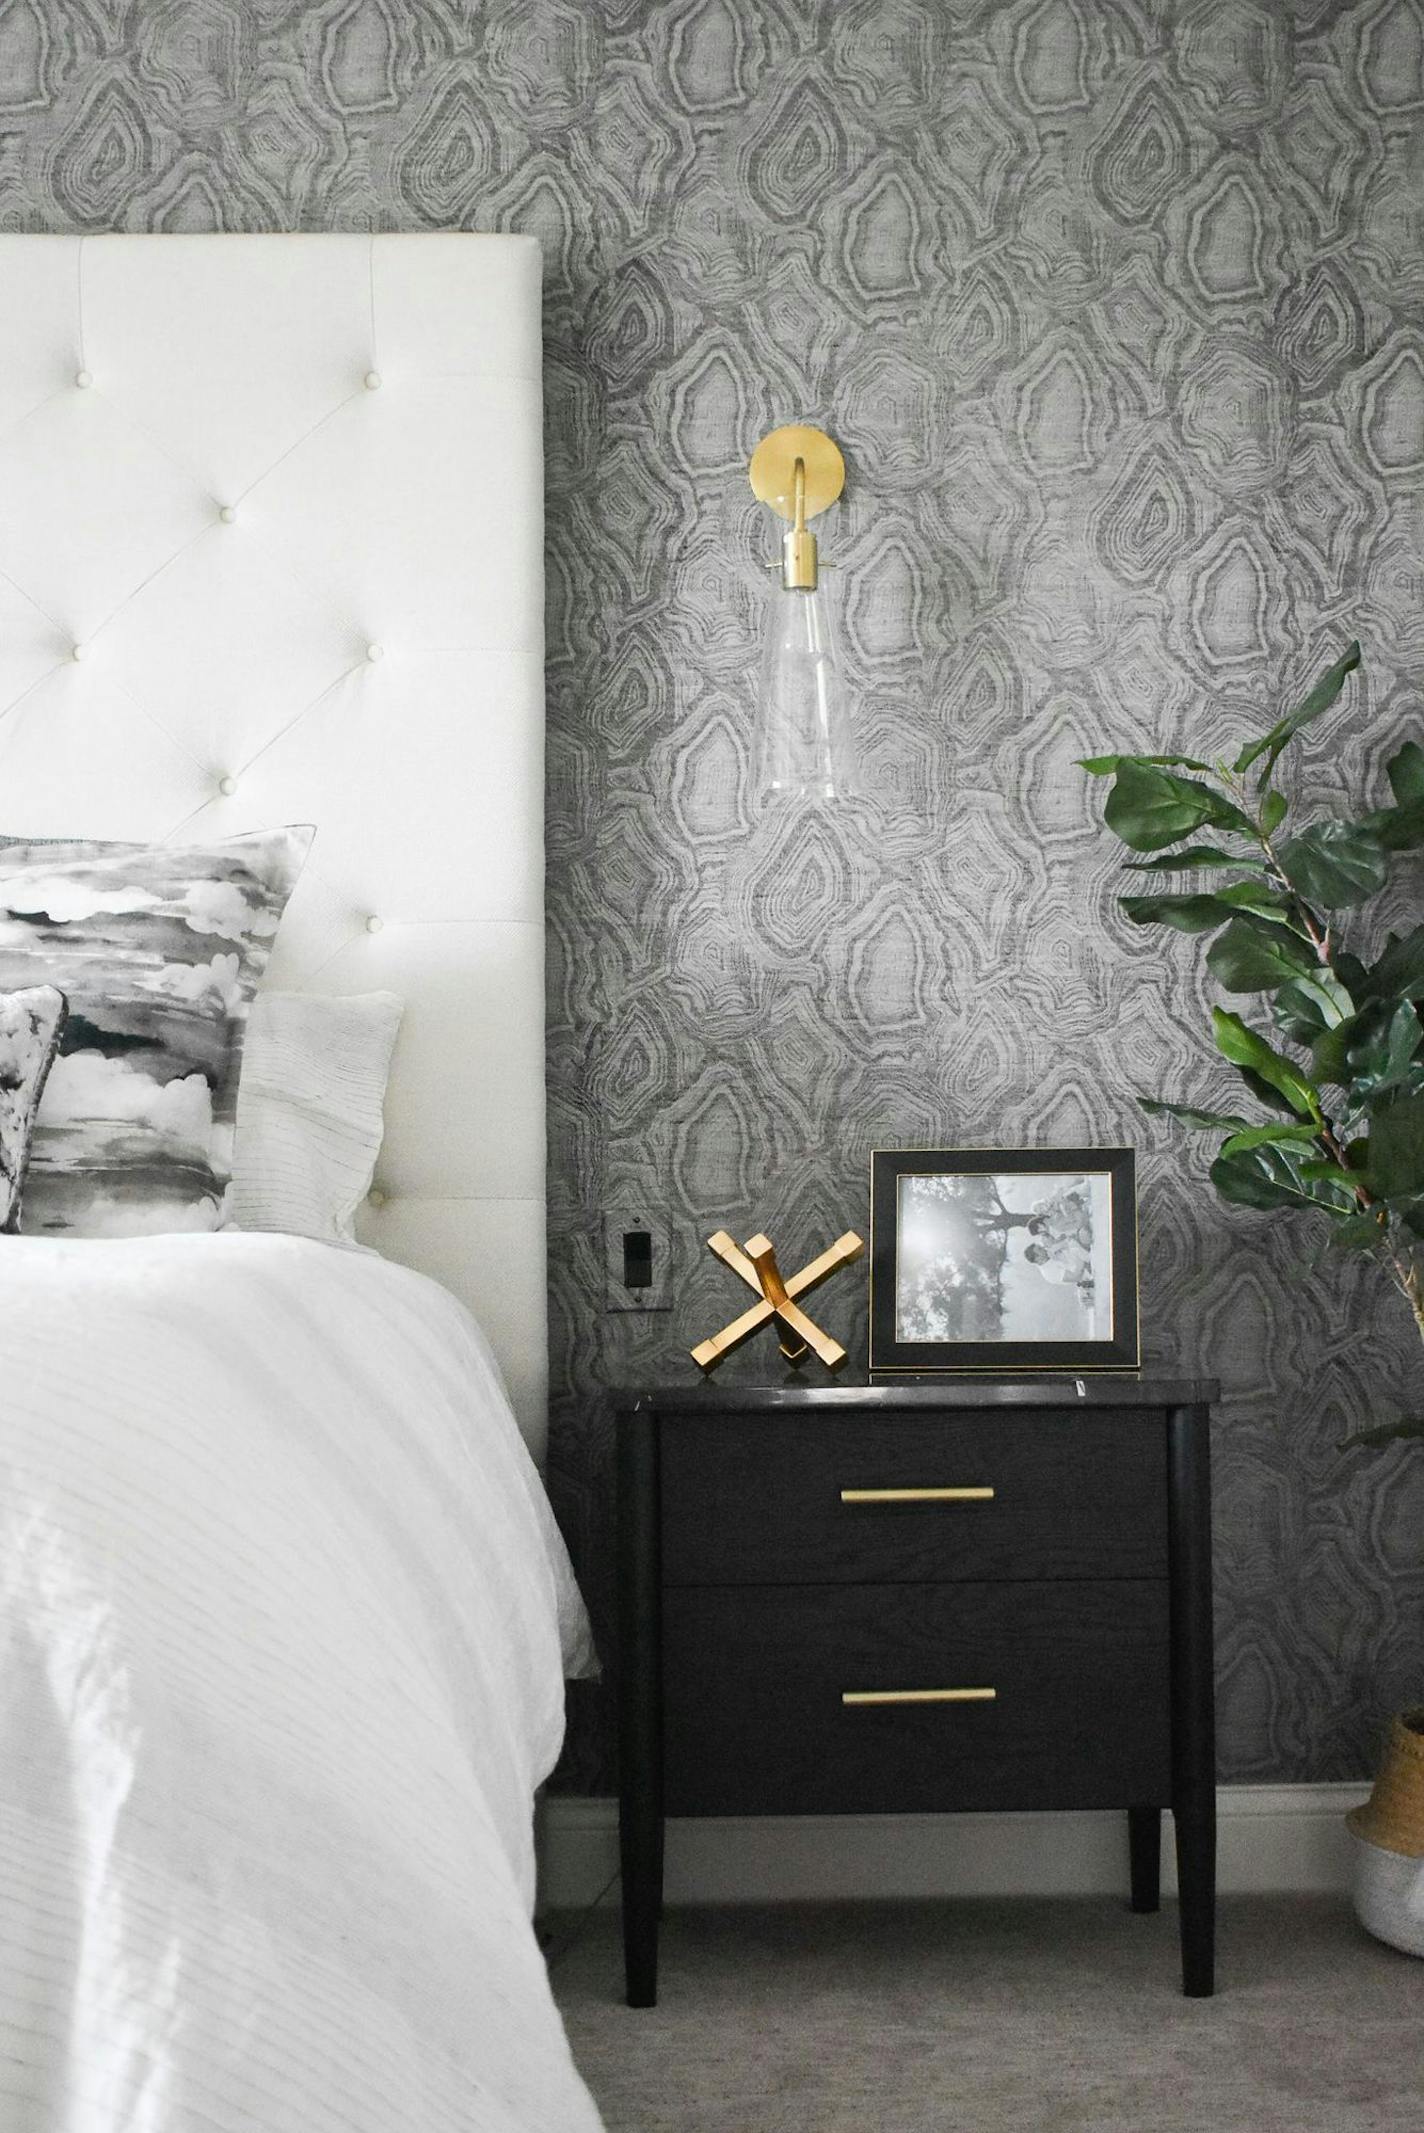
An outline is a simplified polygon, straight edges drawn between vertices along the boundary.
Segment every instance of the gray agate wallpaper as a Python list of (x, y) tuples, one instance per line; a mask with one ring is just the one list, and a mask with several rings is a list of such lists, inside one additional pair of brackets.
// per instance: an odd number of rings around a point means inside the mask
[[(549, 509), (549, 893), (554, 1492), (600, 1615), (608, 1617), (608, 1386), (672, 1371), (736, 1300), (699, 1238), (766, 1224), (792, 1261), (866, 1216), (867, 1152), (876, 1145), (1136, 1139), (1142, 1157), (1146, 1348), (1224, 1379), (1216, 1449), (1223, 1775), (1238, 1779), (1344, 1778), (1364, 1767), (1381, 1712), (1419, 1691), (1424, 1641), (1424, 1463), (1336, 1455), (1345, 1428), (1408, 1399), (1421, 1365), (1392, 1296), (1309, 1264), (1307, 1238), (1214, 1203), (1199, 1158), (1132, 1107), (1133, 1086), (1213, 1086), (1198, 1020), (1205, 989), (1194, 952), (1133, 938), (1111, 901), (1116, 859), (1073, 758), (1106, 745), (1209, 748), (1274, 707), (1352, 634), (1366, 646), (1338, 773), (1323, 737), (1304, 758), (1327, 792), (1359, 787), (1389, 734), (1422, 718), (1421, 482), (1424, 471), (1424, 0), (659, 0), (248, 0), (0, 0), (0, 221), (25, 229), (492, 228), (537, 231), (546, 246)], [(746, 793), (750, 692), (773, 533), (746, 488), (745, 459), (765, 428), (801, 417), (833, 429), (851, 467), (846, 499), (821, 525), (863, 737), (868, 797), (832, 819), (752, 819)], [(603, 1315), (601, 1210), (669, 1210), (681, 1253), (673, 1314)], [(611, 1779), (602, 1709), (582, 1712), (564, 1776), (594, 1790)], [(859, 1270), (823, 1293), (826, 1323), (864, 1343)]]

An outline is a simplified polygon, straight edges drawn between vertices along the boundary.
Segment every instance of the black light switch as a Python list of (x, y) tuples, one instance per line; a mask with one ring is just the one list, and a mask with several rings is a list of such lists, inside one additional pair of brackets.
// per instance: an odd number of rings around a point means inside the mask
[(643, 1313), (670, 1310), (675, 1259), (671, 1218), (664, 1206), (630, 1191), (620, 1206), (617, 1202), (603, 1210), (604, 1306), (610, 1312)]

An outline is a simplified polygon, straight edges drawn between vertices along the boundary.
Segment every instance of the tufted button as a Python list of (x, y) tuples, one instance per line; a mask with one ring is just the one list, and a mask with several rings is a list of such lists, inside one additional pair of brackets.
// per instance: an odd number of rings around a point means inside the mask
[(235, 777), (229, 774), (221, 777), (218, 781), (217, 789), (222, 796), (229, 797), (235, 794), (237, 790), (237, 781)]
[(88, 369), (80, 369), (75, 376), (74, 382), (76, 387), (80, 389), (89, 389), (93, 383), (93, 377)]
[(373, 643), (368, 644), (365, 657), (369, 663), (377, 663), (385, 657), (384, 648), (380, 643)]
[(235, 522), (237, 515), (235, 508), (231, 505), (225, 504), (219, 508), (218, 516), (221, 523), (230, 525)]
[(86, 644), (79, 642), (72, 646), (72, 659), (76, 662), (81, 662), (89, 656), (89, 649)]
[(380, 374), (373, 369), (367, 372), (364, 379), (365, 388), (373, 391), (380, 388), (383, 382)]
[(373, 936), (383, 930), (384, 921), (380, 916), (373, 914), (365, 919), (365, 931)]
[(372, 1186), (367, 1195), (368, 1201), (371, 1206), (377, 1208), (384, 1206), (387, 1202), (388, 1195), (383, 1189), (377, 1186)]

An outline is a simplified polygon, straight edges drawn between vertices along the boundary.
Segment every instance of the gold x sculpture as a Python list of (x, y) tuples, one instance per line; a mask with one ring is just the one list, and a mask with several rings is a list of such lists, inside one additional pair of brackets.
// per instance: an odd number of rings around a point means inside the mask
[(691, 1350), (692, 1359), (707, 1373), (761, 1328), (775, 1320), (783, 1357), (797, 1365), (811, 1349), (829, 1370), (839, 1370), (847, 1360), (847, 1350), (818, 1327), (796, 1301), (863, 1254), (864, 1242), (856, 1233), (847, 1232), (797, 1274), (783, 1279), (770, 1238), (760, 1232), (741, 1249), (726, 1231), (718, 1231), (707, 1240), (708, 1248), (759, 1294), (760, 1301), (720, 1331)]

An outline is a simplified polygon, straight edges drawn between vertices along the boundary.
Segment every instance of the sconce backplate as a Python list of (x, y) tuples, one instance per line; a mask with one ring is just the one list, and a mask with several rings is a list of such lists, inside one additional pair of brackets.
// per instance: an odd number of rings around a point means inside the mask
[(785, 424), (764, 437), (753, 452), (749, 469), (750, 482), (755, 495), (789, 522), (794, 519), (794, 469), (799, 457), (805, 470), (805, 509), (808, 519), (823, 510), (841, 495), (846, 473), (842, 453), (830, 436), (815, 427)]

